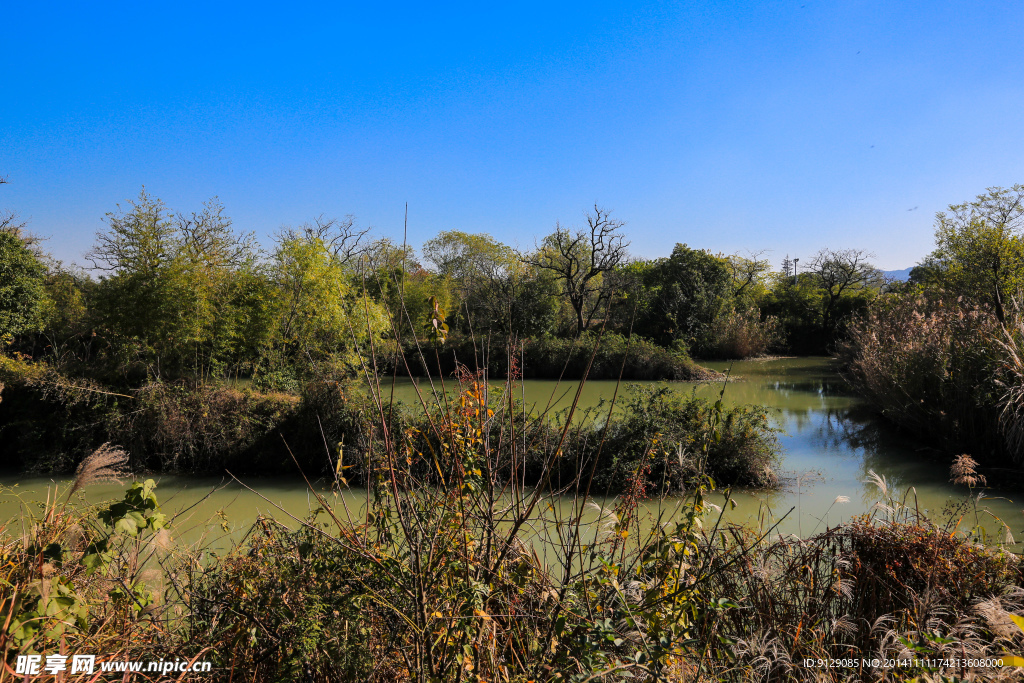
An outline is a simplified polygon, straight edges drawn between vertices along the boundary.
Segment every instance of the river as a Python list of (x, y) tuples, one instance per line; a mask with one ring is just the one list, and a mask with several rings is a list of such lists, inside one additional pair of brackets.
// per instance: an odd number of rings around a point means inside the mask
[[(866, 513), (880, 514), (875, 503), (886, 502), (877, 484), (870, 481), (872, 471), (886, 480), (890, 496), (929, 514), (933, 520), (972, 527), (979, 522), (994, 539), (1002, 538), (1007, 526), (1014, 537), (1024, 538), (1024, 507), (1013, 502), (1020, 495), (994, 487), (984, 489), (981, 502), (965, 506), (970, 490), (949, 483), (949, 462), (897, 434), (868, 410), (839, 377), (830, 358), (789, 358), (785, 359), (705, 363), (708, 367), (731, 374), (723, 396), (727, 404), (762, 404), (768, 406), (780, 432), (782, 487), (776, 491), (734, 491), (735, 509), (727, 505), (726, 519), (735, 522), (766, 526), (783, 519), (774, 532), (807, 536)], [(158, 494), (164, 509), (178, 513), (175, 523), (178, 536), (194, 540), (202, 538), (217, 545), (241, 535), (258, 514), (272, 514), (294, 527), (287, 513), (300, 517), (317, 504), (299, 478), (246, 478), (245, 483), (260, 494), (254, 493), (234, 482), (211, 478), (159, 476)], [(3, 477), (0, 498), (0, 520), (15, 522), (23, 505), (35, 509), (53, 488), (67, 481), (29, 477)], [(558, 410), (571, 404), (578, 383), (528, 380), (520, 388), (527, 403)], [(613, 394), (614, 381), (588, 381), (580, 398), (580, 408), (592, 407)], [(718, 396), (723, 384), (667, 383), (674, 388), (710, 398)], [(118, 496), (123, 487), (112, 483), (92, 486), (86, 495), (91, 502)], [(395, 386), (395, 399), (415, 405), (417, 392), (409, 380)], [(358, 508), (364, 499), (363, 491), (353, 491), (345, 495), (350, 505)]]

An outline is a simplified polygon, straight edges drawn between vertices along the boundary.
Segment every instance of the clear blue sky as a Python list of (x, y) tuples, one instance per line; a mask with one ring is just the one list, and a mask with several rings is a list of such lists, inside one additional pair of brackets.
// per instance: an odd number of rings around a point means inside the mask
[(266, 235), (315, 216), (353, 214), (380, 234), (401, 237), (402, 209), (409, 202), (411, 243), (418, 244), (443, 228), (485, 232), (525, 247), (560, 222), (577, 223), (584, 208), (598, 202), (626, 221), (637, 256), (665, 255), (676, 241), (721, 252), (767, 248), (775, 265), (787, 254), (806, 257), (822, 246), (867, 248), (883, 269), (910, 266), (931, 249), (934, 212), (992, 187), (1024, 182), (1024, 16), (1020, 2), (925, 2), (792, 0), (788, 2), (578, 3), (453, 4), (403, 3), (5, 3), (0, 10), (0, 176), (0, 208), (19, 210), (59, 258), (80, 261), (105, 213), (138, 194), (141, 185), (178, 210), (193, 210), (217, 194), (239, 227)]

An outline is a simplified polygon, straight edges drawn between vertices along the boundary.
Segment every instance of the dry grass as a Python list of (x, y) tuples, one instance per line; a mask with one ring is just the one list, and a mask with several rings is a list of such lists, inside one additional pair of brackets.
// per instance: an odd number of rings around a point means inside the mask
[(951, 475), (950, 482), (959, 485), (966, 485), (972, 488), (979, 485), (987, 485), (987, 481), (985, 476), (977, 473), (976, 468), (980, 464), (969, 455), (965, 454), (961, 454), (956, 457), (951, 468)]
[(122, 449), (105, 443), (88, 456), (81, 462), (76, 470), (75, 477), (65, 499), (70, 499), (73, 494), (82, 488), (94, 483), (107, 482), (121, 483), (119, 479), (128, 475), (128, 453)]
[(916, 296), (904, 295), (883, 298), (874, 304), (867, 317), (851, 324), (848, 340), (839, 349), (844, 365), (844, 377), (889, 420), (925, 441), (956, 452), (970, 451), (977, 458), (999, 457), (1003, 450), (1003, 442), (997, 430), (999, 389), (994, 380), (1001, 353), (996, 339), (1001, 333), (998, 325), (987, 311), (967, 306), (959, 301), (938, 301)]

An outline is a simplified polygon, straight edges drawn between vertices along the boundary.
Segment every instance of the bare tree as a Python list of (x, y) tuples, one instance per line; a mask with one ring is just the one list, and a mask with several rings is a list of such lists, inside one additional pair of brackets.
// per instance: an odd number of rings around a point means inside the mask
[(881, 284), (883, 278), (880, 272), (868, 261), (874, 254), (858, 249), (843, 249), (835, 250), (824, 248), (813, 256), (807, 266), (805, 273), (825, 295), (824, 323), (828, 329), (832, 329), (836, 321), (837, 304), (843, 295)]
[(224, 208), (217, 197), (215, 197), (204, 203), (203, 211), (189, 214), (177, 213), (174, 218), (185, 255), (192, 264), (201, 264), (206, 267), (236, 269), (246, 262), (255, 259), (258, 252), (258, 247), (254, 233), (236, 234), (232, 228), (232, 220), (224, 214)]
[(560, 283), (577, 317), (577, 335), (587, 329), (599, 308), (611, 298), (611, 291), (602, 276), (624, 262), (628, 255), (627, 248), (629, 244), (620, 232), (625, 222), (610, 218), (610, 212), (595, 205), (593, 212), (585, 212), (587, 227), (571, 230), (556, 223), (555, 231), (545, 238), (532, 257), (527, 258), (526, 262), (539, 268), (551, 271)]
[(366, 247), (361, 245), (363, 238), (371, 231), (370, 227), (363, 228), (355, 227), (355, 217), (349, 214), (342, 219), (326, 218), (323, 214), (304, 224), (298, 228), (284, 227), (278, 239), (301, 238), (310, 241), (318, 240), (322, 242), (329, 253), (343, 265), (347, 265), (352, 260), (366, 252)]
[(27, 225), (27, 221), (21, 220), (19, 214), (13, 211), (0, 211), (0, 232), (12, 234), (20, 239), (25, 239), (25, 235), (24, 230)]

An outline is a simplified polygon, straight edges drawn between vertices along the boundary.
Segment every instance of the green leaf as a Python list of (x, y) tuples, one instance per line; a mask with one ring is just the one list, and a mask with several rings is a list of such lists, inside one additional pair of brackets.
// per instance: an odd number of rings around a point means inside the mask
[(114, 531), (124, 533), (133, 537), (137, 536), (138, 532), (138, 527), (133, 519), (126, 516), (117, 521), (114, 526)]

